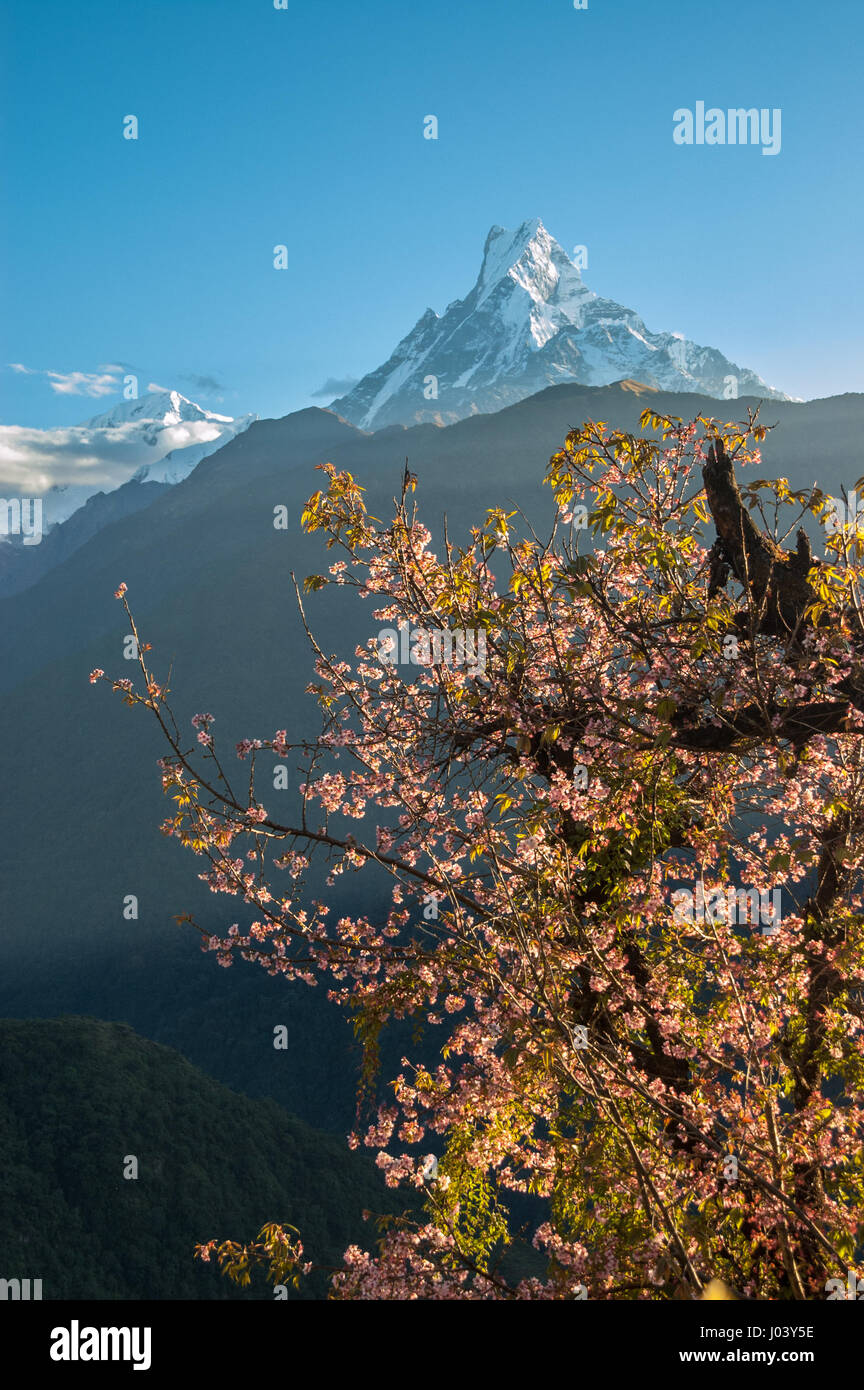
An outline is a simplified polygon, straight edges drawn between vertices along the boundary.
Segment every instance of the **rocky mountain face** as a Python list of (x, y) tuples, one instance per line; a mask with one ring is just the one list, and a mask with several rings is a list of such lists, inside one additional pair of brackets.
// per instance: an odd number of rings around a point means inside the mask
[(784, 400), (791, 399), (713, 347), (703, 347), (671, 332), (651, 333), (636, 312), (592, 292), (583, 281), (581, 271), (537, 218), (512, 231), (494, 225), (488, 236), (478, 280), (466, 298), (452, 302), (441, 316), (428, 309), (386, 362), (361, 380), (347, 394), (333, 401), (330, 408), (364, 430), (426, 422), (447, 424), (474, 414), (500, 410), (549, 386), (571, 382), (598, 387), (632, 378), (661, 390), (733, 398), (745, 395)]

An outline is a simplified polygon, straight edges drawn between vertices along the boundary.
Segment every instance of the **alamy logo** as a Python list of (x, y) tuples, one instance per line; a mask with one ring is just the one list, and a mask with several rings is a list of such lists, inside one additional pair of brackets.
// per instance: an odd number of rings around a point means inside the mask
[(857, 530), (864, 522), (864, 503), (858, 499), (857, 493), (853, 489), (846, 499), (831, 497), (827, 499), (828, 509), (825, 514), (825, 529), (829, 535), (841, 532), (845, 525)]
[(25, 1301), (42, 1300), (42, 1279), (32, 1280), (32, 1293), (31, 1291), (31, 1279), (10, 1279), (0, 1278), (0, 1300)]
[(471, 630), (445, 629), (430, 631), (420, 628), (411, 631), (410, 625), (403, 621), (397, 629), (387, 628), (380, 630), (377, 639), (377, 655), (382, 664), (427, 666), (443, 664), (452, 667), (465, 667), (471, 676), (486, 670), (486, 634), (484, 629)]
[(695, 894), (687, 889), (676, 890), (672, 895), (673, 917), (676, 922), (689, 924), (726, 922), (740, 924), (761, 925), (763, 935), (770, 935), (778, 930), (781, 918), (781, 889), (774, 889), (770, 895), (753, 888), (717, 888), (706, 893), (701, 883), (696, 886)]
[(856, 1275), (855, 1271), (849, 1270), (846, 1281), (836, 1278), (827, 1280), (825, 1286), (827, 1301), (851, 1300), (864, 1301), (864, 1277)]
[(706, 109), (704, 101), (698, 101), (694, 111), (688, 108), (679, 108), (673, 114), (673, 141), (680, 145), (762, 145), (762, 155), (777, 155), (781, 149), (782, 109), (735, 108), (725, 111), (719, 108)]
[(42, 541), (42, 498), (0, 499), (0, 533), (7, 536), (23, 534), (23, 545), (36, 545)]
[(145, 1328), (80, 1326), (78, 1320), (72, 1320), (70, 1327), (55, 1327), (51, 1333), (50, 1358), (56, 1361), (132, 1361), (134, 1370), (149, 1370), (151, 1363), (151, 1328)]

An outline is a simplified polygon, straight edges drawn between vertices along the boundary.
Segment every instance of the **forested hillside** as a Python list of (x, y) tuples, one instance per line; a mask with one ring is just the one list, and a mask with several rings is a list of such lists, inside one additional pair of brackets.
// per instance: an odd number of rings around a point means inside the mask
[[(352, 1153), (342, 1140), (312, 1130), (269, 1100), (249, 1100), (209, 1078), (174, 1051), (144, 1039), (126, 1026), (70, 1016), (56, 1020), (0, 1020), (0, 1277), (43, 1280), (43, 1299), (127, 1299), (274, 1298), (273, 1290), (260, 1275), (245, 1292), (193, 1257), (194, 1244), (213, 1238), (252, 1239), (265, 1222), (277, 1219), (300, 1229), (309, 1260), (337, 1265), (348, 1243), (373, 1236), (361, 1212), (404, 1209), (407, 1195), (386, 1189), (368, 1153)], [(314, 1273), (291, 1298), (325, 1296), (327, 1275)], [(123, 1177), (131, 1156), (138, 1160), (138, 1178)]]

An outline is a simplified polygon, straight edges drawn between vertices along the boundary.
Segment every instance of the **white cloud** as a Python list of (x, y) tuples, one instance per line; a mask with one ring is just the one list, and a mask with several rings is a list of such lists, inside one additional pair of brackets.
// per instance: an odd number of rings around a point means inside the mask
[(45, 495), (52, 487), (71, 488), (81, 493), (78, 505), (88, 496), (100, 490), (110, 491), (126, 482), (139, 467), (156, 463), (172, 450), (211, 443), (224, 433), (215, 421), (182, 421), (167, 425), (161, 420), (154, 421), (152, 428), (142, 432), (141, 419), (110, 426), (81, 426), (43, 430), (13, 426), (0, 426), (0, 495)]
[(0, 481), (5, 488), (44, 491), (54, 485), (92, 483), (95, 489), (106, 486), (115, 487), (129, 476), (139, 461), (124, 444), (122, 429), (90, 431), (83, 427), (62, 428), (43, 430), (3, 425), (0, 429)]
[(117, 394), (119, 387), (119, 379), (111, 374), (73, 372), (65, 374), (49, 371), (44, 374), (49, 378), (52, 390), (57, 394), (70, 395), (83, 395), (91, 397), (99, 397)]
[(20, 374), (43, 376), (47, 378), (52, 389), (56, 394), (98, 397), (120, 393), (120, 380), (118, 374), (122, 369), (113, 365), (108, 365), (94, 373), (76, 371), (65, 373), (47, 369), (33, 369), (19, 363), (10, 363), (10, 368)]

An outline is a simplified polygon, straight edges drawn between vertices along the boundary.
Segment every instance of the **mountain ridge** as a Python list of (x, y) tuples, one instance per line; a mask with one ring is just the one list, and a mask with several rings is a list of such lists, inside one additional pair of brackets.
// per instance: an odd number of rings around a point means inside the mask
[(479, 276), (466, 298), (451, 301), (441, 316), (428, 307), (388, 359), (330, 404), (332, 409), (361, 428), (375, 430), (394, 424), (451, 423), (476, 413), (489, 413), (537, 393), (545, 387), (572, 382), (592, 386), (605, 386), (623, 378), (636, 379), (663, 390), (685, 391), (729, 399), (750, 395), (771, 399), (791, 400), (748, 368), (738, 366), (717, 349), (701, 346), (674, 333), (651, 333), (637, 312), (594, 293), (583, 283), (581, 270), (537, 218), (511, 231), (495, 224), (487, 236)]

